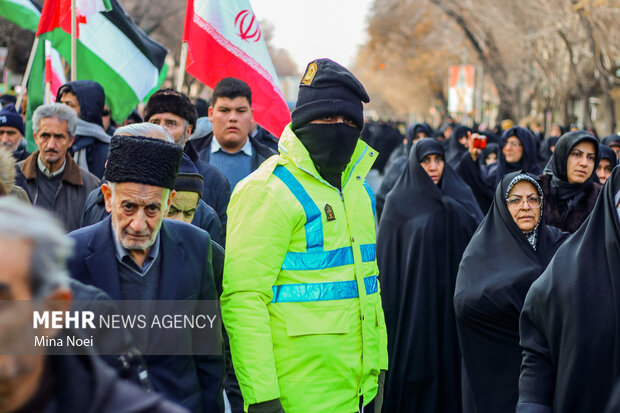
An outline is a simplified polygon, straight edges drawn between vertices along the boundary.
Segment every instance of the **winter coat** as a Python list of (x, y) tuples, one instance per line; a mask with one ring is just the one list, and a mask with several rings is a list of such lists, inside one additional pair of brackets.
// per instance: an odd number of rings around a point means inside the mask
[(329, 184), (318, 173), (306, 149), (288, 125), (280, 139), (280, 155), (271, 157), (254, 173), (240, 182), (233, 192), (228, 210), (229, 219), (222, 300), (222, 315), (230, 340), (234, 365), (246, 406), (279, 398), (286, 412), (349, 412), (358, 411), (361, 397), (366, 405), (377, 395), (379, 371), (387, 369), (387, 339), (377, 277), (374, 196), (364, 179), (378, 153), (360, 140), (342, 177), (342, 192)]
[[(53, 211), (63, 223), (66, 230), (69, 232), (80, 227), (80, 220), (86, 199), (90, 192), (101, 185), (100, 181), (96, 176), (81, 168), (67, 154), (65, 160), (65, 168), (54, 200)], [(26, 178), (29, 190), (33, 199), (33, 205), (37, 206), (37, 201), (39, 189), (37, 179), (37, 159), (39, 155), (38, 149), (24, 161), (20, 163), (20, 167)]]
[(47, 413), (75, 412), (102, 413), (182, 413), (188, 410), (166, 400), (154, 393), (148, 393), (143, 390), (133, 383), (119, 379), (113, 369), (106, 365), (97, 357), (90, 355), (64, 355), (62, 356), (48, 356), (49, 364), (54, 376), (54, 384), (53, 399), (46, 408)]
[[(265, 160), (275, 154), (277, 153), (252, 137), (248, 137), (253, 149), (252, 159), (251, 163), (252, 171), (256, 170)], [(198, 152), (200, 159), (208, 163), (211, 152), (211, 144), (213, 137), (213, 131), (204, 137), (192, 140), (191, 142)]]

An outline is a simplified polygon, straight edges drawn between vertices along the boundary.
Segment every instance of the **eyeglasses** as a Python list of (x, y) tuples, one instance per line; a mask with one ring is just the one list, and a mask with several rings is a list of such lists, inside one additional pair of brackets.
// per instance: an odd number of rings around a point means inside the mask
[(510, 146), (516, 148), (520, 147), (523, 145), (518, 141), (507, 141), (506, 144), (506, 146)]
[(541, 203), (541, 198), (535, 196), (531, 196), (526, 198), (520, 198), (514, 197), (505, 199), (509, 208), (519, 208), (526, 202), (532, 208), (536, 208), (540, 207)]

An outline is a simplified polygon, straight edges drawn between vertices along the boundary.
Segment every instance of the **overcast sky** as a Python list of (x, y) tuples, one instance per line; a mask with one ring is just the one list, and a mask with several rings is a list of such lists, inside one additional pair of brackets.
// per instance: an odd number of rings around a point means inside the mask
[(250, 0), (255, 14), (259, 20), (269, 20), (275, 27), (272, 43), (275, 47), (287, 49), (297, 65), (299, 72), (303, 73), (308, 62), (316, 58), (327, 57), (345, 66), (349, 66), (353, 63), (359, 45), (363, 44), (367, 38), (366, 31), (367, 24), (366, 19), (368, 11), (372, 4), (372, 0), (313, 0), (309, 1), (291, 0)]

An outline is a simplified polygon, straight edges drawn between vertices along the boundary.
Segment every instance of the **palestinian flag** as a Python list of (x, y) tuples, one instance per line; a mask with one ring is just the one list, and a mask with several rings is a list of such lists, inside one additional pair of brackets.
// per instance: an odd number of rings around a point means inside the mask
[[(77, 0), (77, 79), (85, 79), (97, 81), (105, 89), (106, 101), (111, 110), (113, 119), (120, 123), (146, 97), (159, 88), (165, 78), (167, 69), (164, 63), (167, 51), (163, 46), (151, 39), (134, 24), (116, 0)], [(33, 109), (43, 103), (44, 80), (43, 76), (44, 54), (43, 39), (49, 40), (53, 46), (67, 62), (71, 60), (71, 0), (45, 0), (37, 32), (40, 40), (35, 62), (29, 81), (29, 108)]]
[(0, 16), (5, 18), (25, 29), (32, 31), (36, 31), (38, 25), (41, 12), (41, 6), (36, 0), (0, 0)]

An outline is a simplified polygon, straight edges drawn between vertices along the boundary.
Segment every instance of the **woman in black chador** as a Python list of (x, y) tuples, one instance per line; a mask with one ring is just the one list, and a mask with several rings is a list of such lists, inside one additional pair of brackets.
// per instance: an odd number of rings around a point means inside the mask
[(444, 148), (434, 139), (422, 139), (413, 146), (406, 168), (387, 198), (378, 234), (377, 253), (388, 338), (388, 352), (390, 367), (386, 377), (383, 412), (450, 413), (461, 411), (460, 378), (460, 358), (453, 306), (454, 285), (461, 255), (483, 216), (470, 189), (444, 160)]
[(597, 181), (596, 170), (600, 159), (599, 144), (597, 139), (587, 131), (579, 130), (564, 134), (559, 140), (551, 158), (539, 180), (545, 196), (544, 219), (546, 223), (569, 233), (574, 233), (584, 221), (592, 209), (602, 187)]
[(620, 375), (620, 224), (619, 218), (620, 184), (620, 168), (615, 168), (602, 190), (591, 213), (580, 228), (560, 247), (544, 273), (532, 285), (526, 297), (520, 321), (521, 346), (524, 350), (519, 386), (519, 401), (516, 412), (560, 412), (564, 413), (603, 412), (611, 394), (613, 386)]
[(534, 177), (520, 171), (505, 175), (495, 192), (493, 204), (464, 252), (457, 277), (455, 299), (456, 320), (463, 360), (463, 412), (468, 413), (495, 413), (514, 412), (518, 398), (518, 384), (521, 361), (521, 349), (519, 345), (519, 317), (527, 291), (534, 280), (538, 278), (568, 234), (542, 223), (543, 193)]

